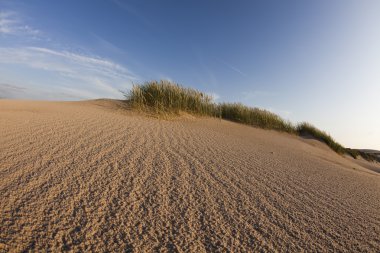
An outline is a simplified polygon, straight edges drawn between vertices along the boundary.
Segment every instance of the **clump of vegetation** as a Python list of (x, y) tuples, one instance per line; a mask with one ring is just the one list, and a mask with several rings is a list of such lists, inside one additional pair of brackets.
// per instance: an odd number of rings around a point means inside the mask
[(354, 149), (346, 148), (346, 153), (355, 159), (357, 159), (360, 155), (359, 151)]
[(222, 103), (218, 106), (220, 107), (221, 117), (225, 119), (266, 129), (270, 129), (292, 133), (295, 133), (295, 128), (292, 123), (283, 119), (279, 116), (269, 111), (257, 108), (253, 108), (243, 105), (239, 103)]
[(301, 135), (309, 135), (315, 138), (316, 139), (321, 141), (325, 143), (332, 149), (336, 152), (340, 154), (344, 154), (345, 152), (345, 148), (340, 144), (335, 141), (330, 135), (325, 132), (318, 129), (314, 126), (306, 122), (304, 122), (297, 125), (297, 132)]
[(195, 90), (196, 89), (185, 88), (165, 80), (158, 81), (153, 81), (147, 82), (141, 85), (135, 85), (127, 95), (127, 98), (135, 108), (143, 110), (153, 110), (157, 113), (177, 113), (181, 111), (202, 115), (206, 115), (215, 116), (216, 110), (216, 104), (213, 103), (213, 98), (205, 93)]
[(358, 159), (356, 158), (361, 157), (366, 160), (369, 161), (373, 162), (376, 161), (380, 162), (380, 158), (377, 155), (361, 151), (362, 150), (346, 148), (345, 150), (347, 154), (348, 154), (354, 158), (354, 159)]
[(379, 159), (374, 155), (368, 154), (357, 150), (347, 149), (337, 142), (327, 133), (306, 122), (301, 123), (295, 126), (290, 122), (283, 119), (279, 116), (269, 111), (257, 108), (253, 108), (237, 103), (215, 103), (212, 97), (195, 89), (185, 88), (179, 85), (165, 80), (159, 81), (150, 81), (140, 85), (135, 85), (125, 96), (134, 108), (146, 111), (152, 111), (159, 114), (163, 113), (165, 114), (178, 113), (182, 111), (194, 114), (207, 116), (218, 117), (228, 120), (266, 129), (271, 129), (301, 135), (308, 135), (328, 145), (331, 149), (340, 154), (347, 153), (356, 159), (359, 155), (368, 160), (373, 161)]

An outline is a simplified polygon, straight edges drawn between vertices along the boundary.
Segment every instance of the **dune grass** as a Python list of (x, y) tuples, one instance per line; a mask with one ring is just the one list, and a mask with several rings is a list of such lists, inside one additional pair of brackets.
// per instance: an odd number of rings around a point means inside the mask
[(346, 152), (344, 147), (340, 144), (335, 141), (330, 135), (325, 132), (306, 122), (301, 123), (297, 125), (297, 130), (298, 134), (303, 135), (310, 135), (316, 139), (327, 144), (328, 146), (336, 152), (340, 154), (344, 154)]
[(253, 108), (243, 105), (239, 103), (222, 103), (218, 105), (221, 113), (221, 118), (261, 128), (267, 129), (271, 129), (286, 132), (293, 133), (295, 132), (295, 128), (290, 122), (286, 121), (279, 116), (269, 111), (257, 108)]
[(358, 153), (344, 147), (333, 139), (330, 135), (310, 124), (305, 122), (295, 125), (275, 114), (266, 110), (246, 106), (239, 103), (215, 103), (212, 97), (207, 94), (191, 88), (186, 88), (171, 82), (162, 80), (160, 81), (152, 81), (146, 82), (140, 85), (134, 85), (132, 89), (125, 95), (127, 100), (135, 109), (163, 114), (177, 114), (181, 111), (204, 116), (219, 117), (224, 119), (257, 127), (267, 129), (271, 129), (299, 135), (309, 135), (318, 140), (327, 144), (331, 149), (340, 154), (347, 153), (356, 158)]
[(368, 161), (374, 162), (375, 161), (380, 162), (380, 158), (374, 154), (364, 152), (360, 150), (356, 149), (354, 149), (346, 148), (346, 153), (353, 157), (355, 159), (359, 158), (357, 157), (362, 157), (364, 159)]
[(134, 85), (128, 95), (127, 93), (127, 98), (132, 104), (136, 108), (143, 110), (152, 110), (158, 113), (178, 113), (181, 111), (202, 115), (215, 116), (216, 110), (216, 105), (212, 101), (212, 97), (202, 92), (195, 90), (196, 89), (185, 88), (171, 82), (162, 80), (163, 81), (151, 81), (141, 85)]
[(222, 118), (232, 121), (246, 124), (265, 129), (272, 129), (291, 133), (295, 132), (295, 128), (291, 123), (284, 120), (277, 115), (269, 111), (257, 108), (253, 108), (237, 103), (224, 103), (218, 104), (214, 102), (212, 97), (202, 92), (189, 88), (185, 88), (177, 84), (166, 81), (152, 81), (139, 85), (135, 85), (126, 96), (134, 108), (141, 110), (152, 111), (159, 113), (178, 113), (182, 111), (195, 114)]

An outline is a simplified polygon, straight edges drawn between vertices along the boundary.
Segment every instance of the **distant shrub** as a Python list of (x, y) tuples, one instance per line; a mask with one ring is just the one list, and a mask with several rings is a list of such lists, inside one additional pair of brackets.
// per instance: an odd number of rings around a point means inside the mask
[(357, 159), (359, 156), (368, 161), (372, 161), (370, 162), (376, 161), (380, 162), (380, 157), (377, 156), (377, 155), (369, 153), (367, 153), (357, 149), (353, 149), (347, 148), (345, 150), (347, 154), (348, 154), (354, 158), (355, 159)]
[(347, 148), (346, 149), (346, 153), (355, 159), (357, 159), (360, 154), (358, 150)]

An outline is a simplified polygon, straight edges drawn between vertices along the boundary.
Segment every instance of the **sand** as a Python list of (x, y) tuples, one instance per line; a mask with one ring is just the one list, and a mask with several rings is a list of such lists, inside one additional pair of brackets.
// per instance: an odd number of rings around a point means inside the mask
[(251, 252), (260, 250), (270, 252), (322, 252), (326, 251), (375, 252), (380, 250), (380, 174), (365, 168), (333, 152), (320, 142), (216, 119), (185, 117), (168, 121), (142, 116), (121, 108), (122, 103), (114, 101), (56, 102), (0, 100), (0, 252), (38, 251), (155, 252)]

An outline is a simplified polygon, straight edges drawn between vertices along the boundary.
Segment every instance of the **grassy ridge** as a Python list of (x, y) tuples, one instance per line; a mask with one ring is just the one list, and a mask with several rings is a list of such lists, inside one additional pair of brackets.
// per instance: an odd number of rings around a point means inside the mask
[(348, 153), (355, 158), (359, 155), (363, 156), (363, 154), (345, 148), (334, 140), (330, 135), (308, 123), (304, 122), (294, 126), (292, 123), (269, 111), (257, 108), (253, 108), (237, 103), (215, 103), (212, 97), (195, 89), (185, 88), (177, 84), (167, 81), (162, 80), (160, 81), (154, 81), (146, 82), (141, 85), (135, 85), (125, 96), (134, 108), (147, 111), (153, 111), (156, 113), (178, 113), (182, 111), (194, 114), (216, 117), (257, 127), (267, 129), (271, 129), (301, 135), (309, 135), (327, 144), (331, 149), (340, 154)]
[(195, 89), (185, 88), (167, 81), (152, 81), (139, 85), (135, 85), (127, 95), (127, 98), (136, 109), (152, 111), (159, 113), (176, 113), (183, 111), (196, 114), (221, 118), (262, 128), (294, 133), (296, 128), (290, 123), (284, 120), (277, 115), (266, 110), (248, 107), (238, 103), (224, 103), (218, 104), (214, 102), (212, 97)]

